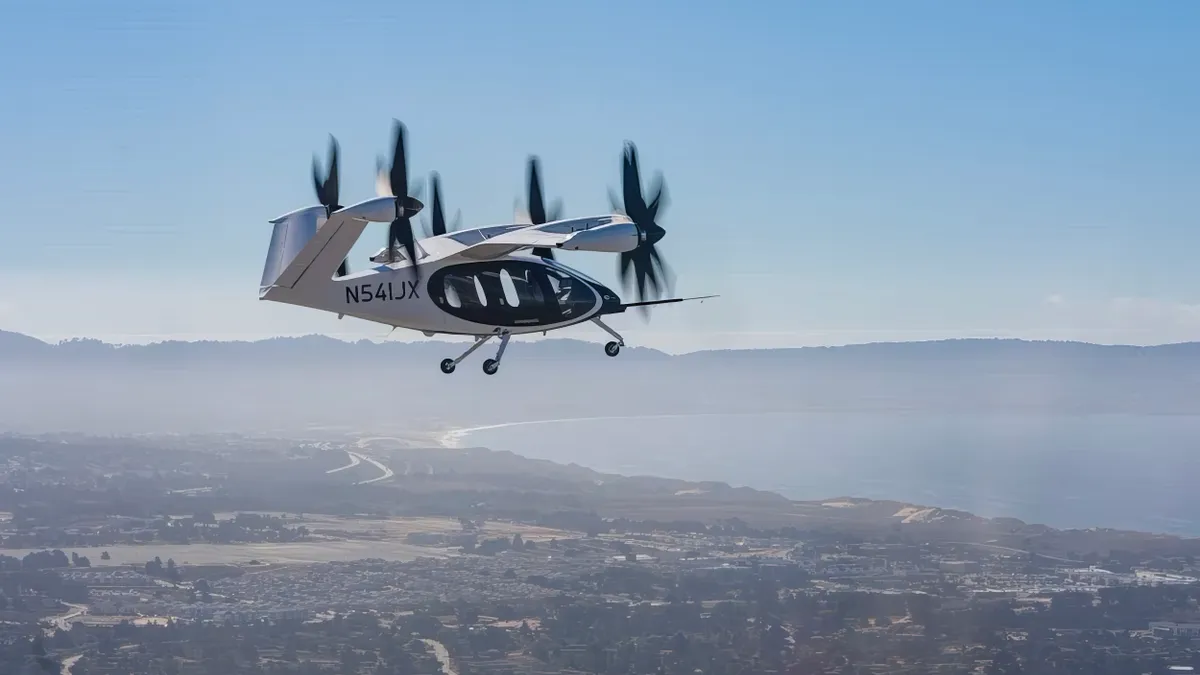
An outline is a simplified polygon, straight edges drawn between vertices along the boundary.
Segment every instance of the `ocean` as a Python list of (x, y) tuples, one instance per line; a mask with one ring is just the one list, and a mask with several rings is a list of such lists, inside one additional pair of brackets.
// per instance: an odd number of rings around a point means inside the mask
[(829, 412), (821, 413), (682, 415), (533, 421), (461, 430), (447, 436), (447, 441), (457, 446), (480, 446), (563, 463), (574, 463), (604, 472), (716, 481), (774, 491), (791, 498), (807, 500), (846, 496), (887, 499), (965, 510), (983, 516), (1008, 516), (1061, 528), (1109, 527), (1200, 537), (1200, 416), (955, 414)]

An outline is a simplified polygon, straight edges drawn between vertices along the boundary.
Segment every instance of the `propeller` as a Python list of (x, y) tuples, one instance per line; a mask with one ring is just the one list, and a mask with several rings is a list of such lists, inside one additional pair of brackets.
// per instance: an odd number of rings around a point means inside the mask
[(377, 163), (377, 177), (376, 186), (379, 196), (395, 196), (395, 216), (388, 227), (387, 252), (389, 262), (396, 262), (394, 244), (399, 243), (404, 246), (412, 265), (414, 279), (419, 279), (414, 233), (412, 229), (411, 220), (423, 207), (422, 203), (411, 194), (417, 189), (410, 189), (408, 178), (406, 144), (406, 130), (403, 124), (397, 120), (393, 120), (394, 149), (389, 169), (385, 172), (382, 156)]
[[(325, 207), (327, 219), (336, 211), (343, 207), (338, 203), (339, 191), (339, 166), (338, 157), (339, 147), (336, 139), (331, 134), (328, 167), (322, 179), (318, 158), (314, 155), (313, 164), (313, 178), (314, 186), (319, 202)], [(337, 272), (338, 276), (345, 276), (349, 273), (348, 258), (342, 261)]]
[(426, 230), (433, 236), (443, 235), (452, 230), (458, 230), (461, 222), (461, 211), (456, 211), (453, 227), (448, 231), (441, 198), (440, 185), (440, 178), (437, 172), (432, 172), (430, 179), (432, 198), (432, 217), (430, 222), (425, 223)]
[[(545, 206), (541, 179), (540, 162), (538, 156), (530, 156), (528, 160), (527, 176), (528, 216), (531, 224), (538, 225), (559, 220), (562, 216), (562, 200), (556, 200), (549, 210)], [(532, 253), (536, 256), (544, 258), (554, 259), (553, 250), (548, 248), (533, 248)]]
[[(631, 142), (626, 142), (622, 161), (622, 198), (619, 202), (617, 196), (610, 191), (610, 198), (614, 211), (628, 216), (638, 229), (640, 243), (634, 250), (621, 253), (618, 268), (621, 279), (627, 289), (635, 282), (639, 301), (658, 298), (664, 283), (671, 284), (673, 275), (654, 245), (665, 236), (666, 231), (657, 222), (657, 218), (668, 202), (666, 187), (661, 172), (656, 175), (650, 193), (652, 197), (648, 202), (642, 190), (636, 146)], [(641, 309), (643, 316), (647, 316), (647, 309), (644, 305)]]

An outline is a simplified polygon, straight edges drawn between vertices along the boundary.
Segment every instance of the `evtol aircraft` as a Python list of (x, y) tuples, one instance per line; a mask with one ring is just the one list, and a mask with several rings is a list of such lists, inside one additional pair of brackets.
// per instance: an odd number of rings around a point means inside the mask
[[(497, 355), (482, 362), (485, 374), (496, 374), (511, 335), (553, 331), (590, 320), (613, 338), (604, 347), (606, 355), (616, 357), (625, 342), (602, 318), (634, 307), (645, 313), (648, 306), (714, 297), (659, 299), (672, 274), (655, 246), (667, 233), (657, 222), (667, 202), (665, 184), (659, 174), (648, 201), (642, 191), (636, 147), (627, 142), (622, 158), (622, 199), (610, 192), (612, 214), (563, 219), (559, 202), (547, 211), (543, 198), (538, 158), (529, 159), (527, 212), (513, 219), (521, 222), (468, 229), (447, 229), (438, 174), (431, 175), (432, 213), (423, 238), (415, 237), (412, 220), (424, 209), (419, 186), (409, 186), (405, 126), (395, 120), (393, 154), (390, 164), (379, 158), (375, 197), (347, 207), (339, 204), (338, 144), (332, 137), (328, 167), (323, 173), (314, 157), (313, 180), (319, 204), (287, 213), (271, 221), (274, 227), (260, 285), (259, 299), (307, 307), (425, 333), (473, 336), (475, 341), (460, 357), (443, 359), (439, 368), (449, 375), (464, 359), (494, 337), (500, 339)], [(635, 287), (638, 301), (626, 303), (607, 286), (557, 260), (555, 250), (619, 253), (619, 274), (627, 287)], [(389, 222), (387, 245), (370, 257), (372, 267), (351, 273), (347, 256), (370, 222)]]

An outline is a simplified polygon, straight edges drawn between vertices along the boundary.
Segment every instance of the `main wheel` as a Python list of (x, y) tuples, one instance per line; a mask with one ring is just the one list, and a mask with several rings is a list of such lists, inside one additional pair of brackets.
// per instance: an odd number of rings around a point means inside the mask
[(491, 375), (495, 374), (498, 370), (499, 364), (496, 360), (492, 359), (488, 359), (483, 362), (482, 366), (484, 374)]
[(607, 356), (614, 357), (618, 355), (620, 350), (620, 344), (615, 341), (610, 341), (605, 345), (604, 350)]
[(453, 359), (447, 358), (441, 361), (440, 366), (441, 371), (446, 374), (450, 374), (454, 372), (456, 365)]

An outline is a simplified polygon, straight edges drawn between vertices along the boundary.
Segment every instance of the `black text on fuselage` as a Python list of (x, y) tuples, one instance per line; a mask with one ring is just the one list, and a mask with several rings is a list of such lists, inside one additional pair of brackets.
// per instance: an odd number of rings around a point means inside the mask
[(345, 303), (350, 304), (395, 301), (420, 298), (416, 281), (402, 281), (390, 282), (366, 283), (345, 286)]

